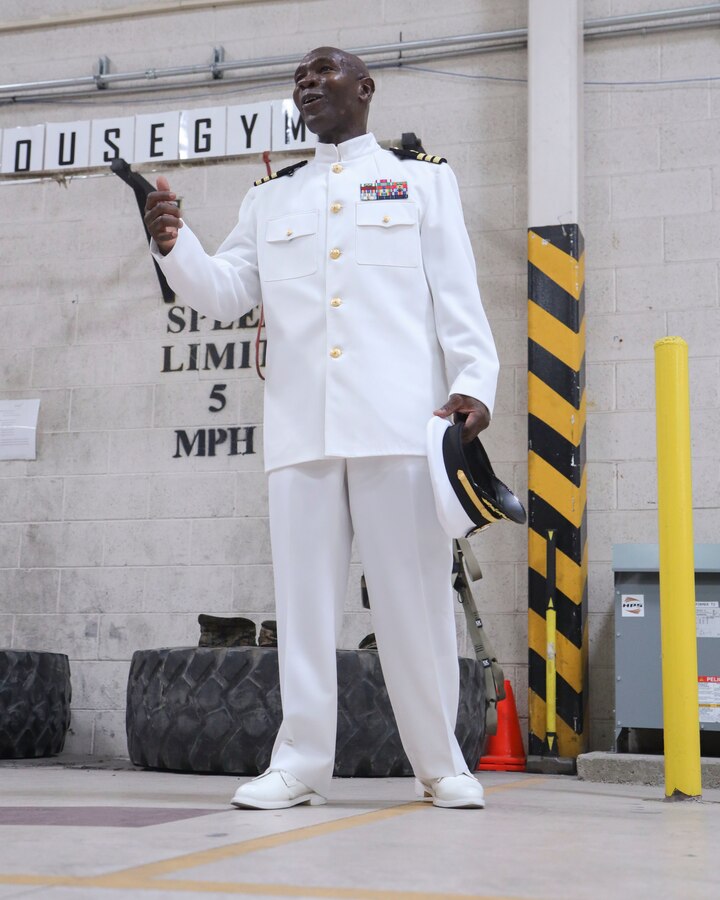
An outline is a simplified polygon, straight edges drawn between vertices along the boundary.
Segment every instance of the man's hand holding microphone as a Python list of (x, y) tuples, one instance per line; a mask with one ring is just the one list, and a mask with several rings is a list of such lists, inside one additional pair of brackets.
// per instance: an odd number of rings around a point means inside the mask
[(156, 184), (158, 189), (148, 194), (145, 207), (144, 222), (151, 236), (155, 240), (162, 255), (167, 255), (175, 245), (179, 230), (183, 225), (176, 194), (170, 190), (169, 181), (163, 176), (158, 176)]

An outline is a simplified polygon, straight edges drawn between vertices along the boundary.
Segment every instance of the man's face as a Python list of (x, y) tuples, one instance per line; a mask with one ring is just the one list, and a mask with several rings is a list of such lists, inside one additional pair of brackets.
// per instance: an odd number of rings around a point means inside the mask
[(372, 94), (371, 80), (365, 78), (351, 65), (342, 52), (329, 48), (321, 48), (310, 53), (301, 61), (296, 70), (293, 100), (309, 130), (319, 136), (321, 140), (352, 129), (364, 128), (367, 111), (367, 102)]

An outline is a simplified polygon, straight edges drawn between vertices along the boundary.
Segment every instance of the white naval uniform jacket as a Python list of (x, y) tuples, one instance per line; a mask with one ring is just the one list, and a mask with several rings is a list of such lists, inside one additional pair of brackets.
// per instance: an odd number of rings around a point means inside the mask
[[(402, 159), (381, 148), (370, 133), (337, 145), (318, 144), (314, 159), (291, 174), (251, 188), (240, 207), (238, 223), (213, 257), (206, 254), (188, 225), (181, 228), (174, 248), (163, 258), (153, 244), (153, 253), (180, 302), (225, 323), (264, 303), (267, 343), (264, 424), (265, 470), (330, 457), (426, 454), (425, 429), (433, 410), (446, 401), (449, 393), (463, 393), (482, 401), (492, 413), (498, 370), (496, 350), (480, 298), (471, 246), (465, 227), (457, 183), (449, 165)], [(407, 199), (361, 199), (361, 185), (380, 181), (407, 182)]]

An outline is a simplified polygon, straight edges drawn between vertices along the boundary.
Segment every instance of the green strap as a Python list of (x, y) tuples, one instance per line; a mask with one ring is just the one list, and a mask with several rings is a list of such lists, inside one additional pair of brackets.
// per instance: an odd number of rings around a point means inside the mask
[(483, 668), (486, 698), (485, 725), (486, 734), (495, 734), (497, 730), (497, 703), (505, 698), (504, 673), (496, 657), (478, 612), (465, 570), (466, 566), (473, 582), (482, 578), (482, 572), (467, 540), (460, 539), (453, 542), (455, 566), (454, 588), (457, 592), (462, 605), (474, 651)]

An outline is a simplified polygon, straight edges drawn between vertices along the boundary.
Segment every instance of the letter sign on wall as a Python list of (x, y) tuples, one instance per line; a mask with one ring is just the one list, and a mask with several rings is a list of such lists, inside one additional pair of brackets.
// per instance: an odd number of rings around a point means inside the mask
[(2, 172), (16, 174), (43, 171), (43, 154), (45, 134), (45, 125), (34, 126), (5, 129), (3, 133), (2, 158)]
[(266, 150), (287, 151), (313, 148), (318, 140), (306, 127), (292, 99), (258, 103), (160, 112), (87, 121), (60, 123), (5, 129), (0, 132), (0, 175), (19, 175), (44, 171), (50, 172), (105, 167), (116, 158), (123, 158), (129, 163), (147, 163), (259, 154)]
[(308, 138), (313, 138), (312, 143), (315, 144), (314, 137), (307, 130), (293, 101), (288, 99), (273, 105), (273, 150), (281, 150), (294, 149), (308, 146)]
[(90, 167), (107, 166), (116, 158), (128, 160), (133, 158), (134, 144), (135, 116), (92, 120), (90, 163)]
[(182, 112), (179, 121), (179, 159), (189, 159), (224, 156), (226, 140), (226, 119), (227, 111), (226, 107), (213, 107), (215, 108), (196, 109)]
[(179, 159), (178, 158), (179, 131), (180, 111), (150, 114), (136, 115), (134, 163)]
[(226, 151), (229, 156), (260, 153), (271, 148), (271, 105), (267, 103), (259, 103), (233, 106), (227, 107), (227, 147)]
[(44, 169), (52, 170), (87, 168), (89, 164), (90, 138), (90, 121), (81, 121), (79, 122), (53, 123), (47, 125), (45, 131)]

